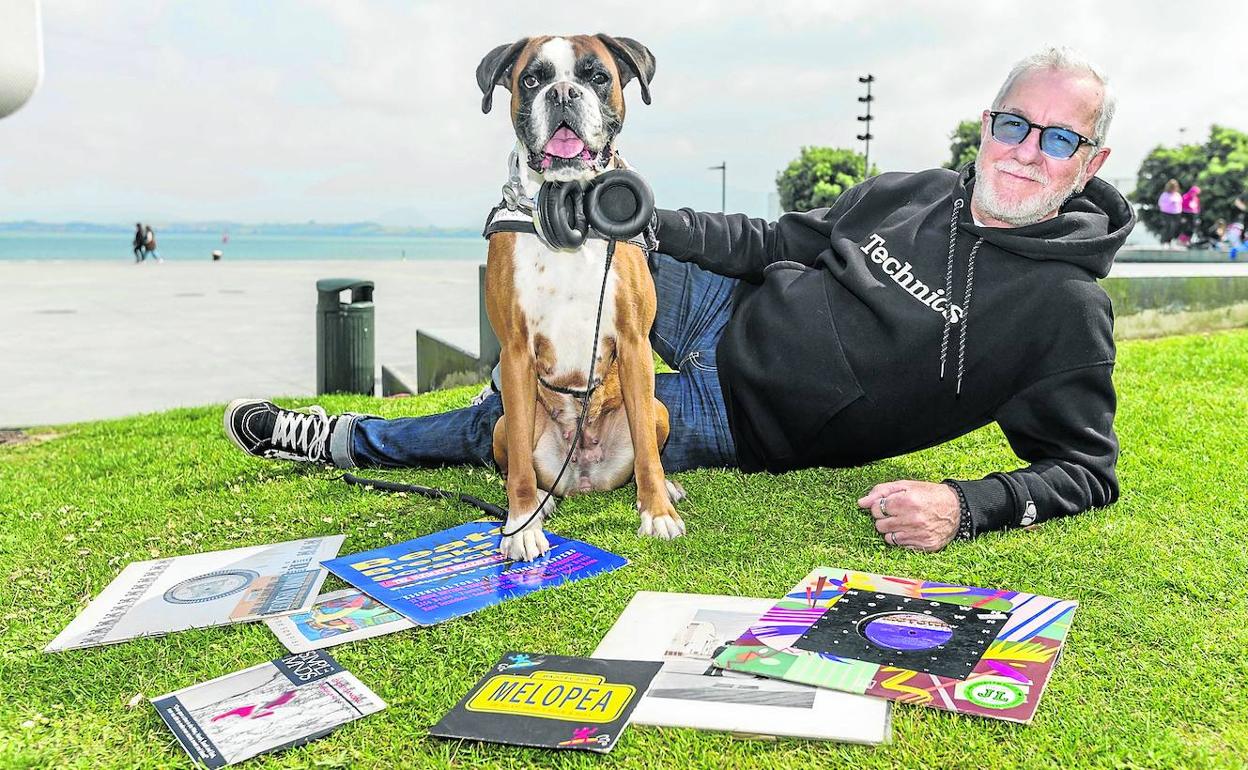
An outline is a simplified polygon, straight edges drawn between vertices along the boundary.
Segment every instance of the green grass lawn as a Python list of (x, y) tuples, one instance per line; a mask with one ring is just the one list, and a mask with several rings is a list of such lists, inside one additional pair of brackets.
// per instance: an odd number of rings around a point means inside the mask
[[(943, 447), (854, 469), (804, 471), (778, 476), (703, 471), (678, 475), (691, 496), (681, 507), (690, 535), (673, 543), (637, 538), (632, 489), (566, 501), (549, 528), (627, 556), (630, 567), (440, 625), (337, 647), (331, 653), (388, 702), (389, 708), (301, 748), (252, 760), (250, 767), (750, 767), (765, 768), (1244, 767), (1248, 751), (1248, 330), (1121, 344), (1118, 370), (1121, 500), (1112, 507), (1024, 531), (995, 534), (929, 556), (885, 547), (853, 501), (875, 483), (898, 478), (975, 477), (1019, 464), (995, 425)], [(892, 745), (871, 748), (796, 740), (762, 742), (705, 732), (632, 726), (609, 757), (440, 741), (425, 733), (506, 649), (588, 656), (636, 590), (657, 590), (778, 597), (817, 564), (1032, 592), (1079, 601), (1066, 648), (1031, 727), (898, 705)], [(185, 767), (191, 765), (148, 702), (128, 705), (137, 693), (152, 697), (280, 656), (286, 651), (261, 623), (230, 626), (53, 655), (39, 652), (130, 561), (339, 533), (348, 535), (342, 553), (357, 552), (463, 523), (476, 515), (462, 504), (372, 493), (343, 485), (332, 471), (252, 459), (222, 436), (219, 406), (35, 432), (37, 440), (0, 450), (0, 767)], [(464, 404), (472, 388), (404, 400), (323, 398), (329, 411), (349, 409), (400, 417)], [(480, 468), (386, 474), (506, 501), (499, 475)]]

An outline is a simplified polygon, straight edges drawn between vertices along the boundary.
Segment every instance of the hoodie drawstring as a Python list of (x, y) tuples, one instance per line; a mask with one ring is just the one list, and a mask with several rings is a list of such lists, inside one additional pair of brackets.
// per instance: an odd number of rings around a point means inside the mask
[[(954, 200), (950, 226), (949, 248), (946, 269), (945, 294), (947, 305), (944, 315), (945, 323), (942, 332), (940, 352), (940, 380), (944, 379), (953, 313), (952, 307), (953, 271), (957, 240), (958, 216), (965, 202), (959, 197)], [(965, 358), (967, 327), (973, 287), (975, 260), (978, 251), (984, 241), (981, 236), (974, 244), (969, 254), (967, 275), (959, 334), (958, 366), (955, 395), (959, 396), (965, 368)]]
[(955, 395), (959, 397), (964, 371), (967, 330), (974, 278), (975, 259), (978, 251), (983, 242), (983, 238), (977, 239), (970, 252), (968, 260), (968, 269), (962, 317), (960, 321), (959, 356)]

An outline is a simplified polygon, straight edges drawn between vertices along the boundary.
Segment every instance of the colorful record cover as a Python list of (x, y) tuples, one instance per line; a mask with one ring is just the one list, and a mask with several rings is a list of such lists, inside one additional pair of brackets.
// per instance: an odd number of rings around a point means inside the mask
[(509, 562), (499, 553), (500, 525), (494, 520), (473, 522), (402, 543), (324, 562), (325, 567), (349, 584), (420, 625), (432, 625), (546, 588), (611, 571), (627, 564), (627, 560), (584, 543), (545, 533), (552, 548), (547, 555), (530, 562)]
[(185, 630), (254, 620), (307, 609), (315, 599), (327, 574), (319, 563), (336, 555), (346, 536), (340, 535), (131, 563), (44, 650), (48, 652), (110, 644), (137, 638)]
[(267, 619), (266, 623), (277, 638), (293, 653), (329, 647), (352, 641), (383, 635), (416, 627), (413, 622), (356, 589), (344, 589), (319, 596), (308, 611)]
[(715, 668), (711, 663), (718, 653), (748, 630), (775, 601), (742, 597), (639, 591), (592, 654), (596, 658), (649, 659), (664, 664), (632, 716), (635, 723), (744, 733), (752, 735), (801, 737), (878, 744), (889, 740), (891, 729), (891, 701)]
[(387, 705), (349, 672), (344, 671), (327, 652), (311, 651), (285, 657), (156, 698), (152, 702), (159, 714), (193, 760), (208, 768), (220, 768), (266, 752), (295, 746), (323, 736), (339, 726), (384, 709)]
[(1028, 593), (954, 585), (822, 567), (813, 571), (714, 661), (719, 667), (946, 710), (1023, 723), (1030, 722), (1065, 640), (1077, 603)]
[(588, 750), (603, 753), (610, 752), (629, 721), (630, 715), (662, 664), (656, 662), (603, 660), (510, 652), (440, 722), (430, 729), (430, 735), (443, 738), (475, 740), (543, 748)]

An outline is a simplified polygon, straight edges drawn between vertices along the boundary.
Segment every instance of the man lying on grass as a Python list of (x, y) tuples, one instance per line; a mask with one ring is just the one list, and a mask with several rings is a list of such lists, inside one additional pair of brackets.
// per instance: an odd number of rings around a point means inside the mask
[[(783, 215), (776, 224), (734, 215), (661, 210), (656, 214), (659, 251), (650, 257), (660, 308), (650, 337), (656, 351), (676, 372), (656, 376), (656, 394), (670, 412), (671, 434), (661, 454), (665, 471), (732, 466), (751, 471), (858, 465), (943, 443), (995, 420), (1027, 467), (974, 480), (900, 480), (877, 485), (859, 500), (888, 545), (930, 552), (988, 531), (1029, 525), (1117, 500), (1113, 320), (1109, 298), (1098, 285), (1135, 222), (1134, 211), (1114, 187), (1094, 177), (1110, 153), (1104, 141), (1116, 105), (1102, 71), (1069, 49), (1050, 49), (1017, 63), (982, 119), (980, 155), (972, 168), (878, 175), (843, 194), (831, 208)], [(452, 463), (492, 463), (491, 434), (503, 406), (493, 391), (470, 407), (428, 417), (391, 419), (284, 410), (266, 401), (235, 401), (224, 416), (227, 434), (246, 451), (257, 456), (329, 463), (342, 467), (414, 467)]]

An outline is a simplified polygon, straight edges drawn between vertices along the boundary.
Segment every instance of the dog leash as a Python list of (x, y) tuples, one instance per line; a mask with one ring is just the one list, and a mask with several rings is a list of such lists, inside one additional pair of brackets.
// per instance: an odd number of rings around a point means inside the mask
[[(589, 369), (589, 383), (581, 401), (581, 412), (578, 418), (576, 431), (560, 471), (541, 502), (529, 516), (522, 525), (508, 532), (500, 526), (500, 535), (505, 538), (515, 535), (528, 527), (549, 501), (564, 475), (582, 435), (591, 395), (601, 382), (595, 384), (593, 374), (596, 361), (603, 305), (605, 300), (605, 291), (617, 242), (615, 238), (608, 240), (603, 280), (600, 292)], [(388, 492), (403, 492), (417, 494), (434, 499), (446, 499), (457, 500), (473, 506), (492, 516), (505, 522), (508, 515), (506, 509), (473, 496), (436, 488), (360, 477), (350, 473), (344, 473), (341, 478), (346, 483)]]
[(348, 472), (340, 477), (349, 484), (391, 492), (402, 493), (413, 493), (436, 499), (454, 499), (476, 507), (493, 517), (505, 520), (506, 512), (503, 508), (471, 495), (417, 485), (412, 485), (360, 477)]

